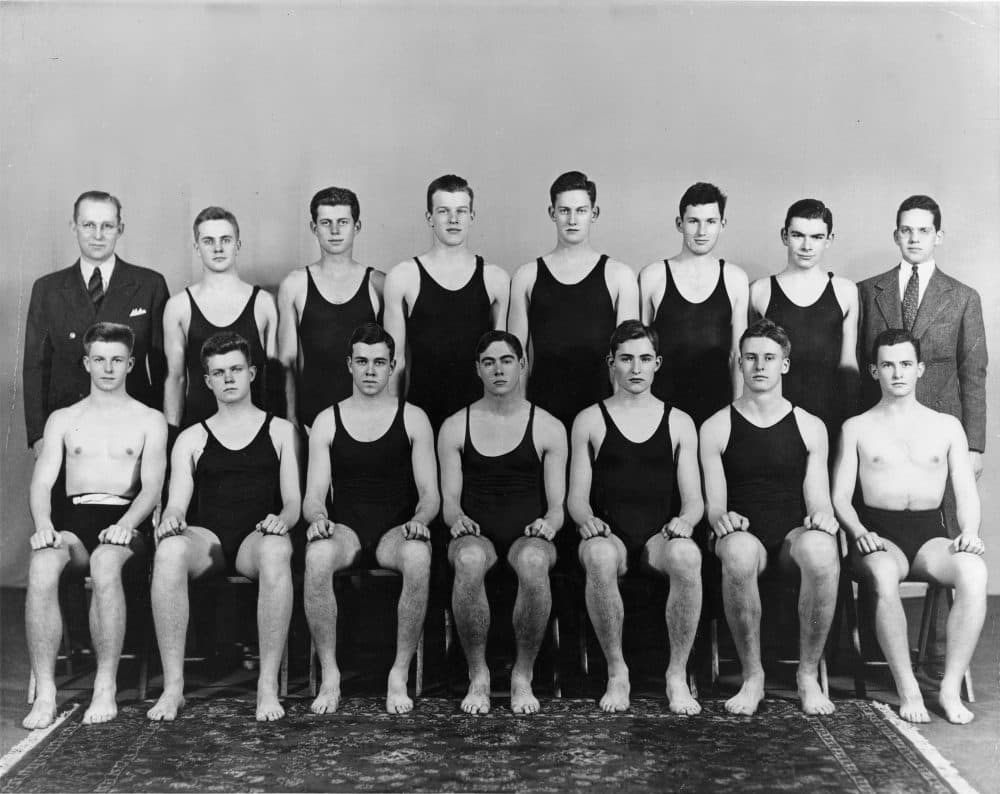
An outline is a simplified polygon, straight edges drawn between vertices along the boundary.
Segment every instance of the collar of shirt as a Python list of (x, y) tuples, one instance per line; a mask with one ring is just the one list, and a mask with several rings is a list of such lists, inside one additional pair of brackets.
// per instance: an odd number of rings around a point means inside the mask
[[(919, 282), (918, 299), (918, 307), (923, 298), (927, 287), (936, 265), (934, 259), (932, 259), (917, 265)], [(899, 291), (900, 299), (902, 302), (905, 292), (906, 286), (912, 274), (913, 265), (907, 262), (902, 261), (899, 266), (900, 270), (899, 275)]]
[[(104, 291), (107, 292), (109, 284), (116, 262), (116, 255), (114, 253), (108, 260), (100, 265), (101, 275)], [(81, 258), (80, 263), (84, 284), (88, 284), (93, 273), (95, 266), (86, 262)]]

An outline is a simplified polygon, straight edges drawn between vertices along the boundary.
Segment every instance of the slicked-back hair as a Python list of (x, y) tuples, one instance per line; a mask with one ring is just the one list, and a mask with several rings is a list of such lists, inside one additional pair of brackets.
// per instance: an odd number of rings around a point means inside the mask
[(833, 232), (833, 219), (832, 212), (820, 199), (806, 198), (794, 202), (789, 208), (786, 214), (783, 230), (787, 231), (792, 218), (819, 219), (826, 223), (828, 235)]
[(524, 358), (524, 354), (523, 347), (518, 337), (504, 330), (490, 330), (483, 334), (478, 341), (475, 351), (475, 360), (478, 362), (481, 356), (488, 348), (492, 344), (496, 342), (502, 342), (507, 344), (519, 361)]
[(75, 201), (73, 207), (73, 219), (75, 223), (78, 219), (79, 209), (83, 201), (107, 202), (115, 205), (118, 222), (120, 225), (122, 221), (122, 205), (119, 199), (115, 196), (107, 192), (94, 190), (89, 190), (79, 195)]
[(131, 357), (134, 348), (135, 340), (134, 332), (128, 325), (110, 322), (98, 322), (88, 328), (83, 337), (83, 346), (88, 355), (92, 344), (96, 342), (113, 343), (120, 343), (126, 346)]
[(233, 227), (237, 242), (240, 238), (240, 232), (238, 223), (234, 214), (224, 208), (217, 206), (209, 206), (198, 213), (193, 223), (193, 231), (195, 242), (199, 237), (199, 227), (203, 222), (215, 220), (219, 220), (228, 221)]
[(611, 357), (615, 356), (619, 347), (625, 342), (645, 338), (651, 342), (655, 354), (659, 356), (659, 339), (657, 331), (651, 327), (644, 325), (640, 320), (625, 320), (616, 327), (610, 338), (609, 347), (609, 353)]
[(347, 358), (353, 358), (353, 348), (355, 344), (365, 344), (372, 345), (383, 343), (388, 347), (390, 361), (395, 359), (395, 342), (391, 334), (386, 331), (382, 326), (374, 322), (369, 322), (355, 328), (349, 340), (347, 351)]
[(898, 229), (900, 224), (900, 220), (903, 213), (909, 210), (919, 209), (928, 211), (932, 213), (935, 231), (941, 230), (941, 211), (937, 202), (932, 198), (928, 196), (919, 194), (910, 196), (902, 202), (897, 211), (896, 218), (896, 228)]
[(916, 338), (908, 331), (904, 329), (889, 328), (878, 334), (873, 343), (871, 353), (871, 363), (877, 364), (878, 360), (878, 352), (881, 347), (887, 347), (907, 343), (912, 345), (916, 355), (916, 359), (918, 363), (922, 360), (921, 355), (920, 341)]
[(201, 362), (205, 373), (209, 372), (208, 362), (211, 357), (237, 351), (242, 353), (248, 365), (252, 365), (249, 342), (242, 335), (229, 331), (225, 331), (214, 334), (203, 343), (200, 353)]
[(310, 203), (310, 212), (313, 223), (317, 221), (318, 208), (321, 206), (346, 206), (350, 208), (352, 219), (356, 224), (360, 219), (360, 205), (356, 194), (349, 189), (332, 186), (316, 192)]
[(727, 196), (714, 184), (703, 182), (699, 182), (692, 185), (684, 192), (679, 203), (679, 217), (683, 218), (687, 207), (692, 206), (708, 205), (714, 203), (719, 206), (720, 218), (724, 218)]
[(468, 194), (469, 198), (470, 210), (473, 206), (474, 200), (474, 193), (468, 182), (462, 177), (452, 174), (447, 174), (439, 177), (432, 181), (428, 186), (426, 196), (426, 205), (428, 214), (433, 211), (432, 198), (434, 193), (438, 191), (450, 193), (464, 192)]
[(550, 203), (554, 208), (558, 194), (565, 192), (579, 190), (586, 191), (589, 197), (591, 205), (595, 207), (597, 194), (596, 184), (587, 178), (585, 173), (578, 171), (570, 171), (562, 174), (553, 182), (550, 188)]
[(776, 342), (780, 347), (785, 358), (789, 358), (791, 351), (791, 341), (785, 329), (766, 317), (759, 319), (750, 325), (742, 335), (739, 344), (739, 349), (742, 356), (744, 341), (751, 338), (764, 338)]

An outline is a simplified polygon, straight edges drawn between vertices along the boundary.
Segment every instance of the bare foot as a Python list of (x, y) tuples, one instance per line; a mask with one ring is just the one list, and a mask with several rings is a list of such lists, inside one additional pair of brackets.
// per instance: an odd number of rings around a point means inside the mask
[(701, 706), (692, 695), (684, 675), (676, 675), (666, 674), (666, 694), (670, 711), (675, 714), (688, 715), (695, 715), (701, 713)]
[(972, 721), (974, 717), (974, 713), (969, 710), (963, 703), (958, 692), (951, 692), (942, 687), (938, 700), (940, 706), (944, 712), (948, 721), (954, 724), (966, 724)]
[(601, 709), (606, 712), (625, 712), (629, 707), (630, 684), (627, 674), (623, 676), (619, 675), (609, 677), (606, 691), (599, 704)]
[(534, 714), (540, 710), (540, 703), (533, 693), (531, 677), (517, 673), (511, 672), (511, 711), (515, 714)]
[(338, 685), (329, 684), (324, 682), (310, 707), (311, 711), (316, 714), (321, 714), (332, 713), (337, 710), (341, 693)]
[(487, 670), (484, 674), (475, 676), (471, 679), (467, 694), (461, 704), (462, 711), (469, 714), (487, 714), (490, 710), (490, 702), (491, 680)]
[(764, 694), (764, 676), (760, 674), (745, 679), (738, 693), (724, 703), (725, 710), (731, 714), (749, 716), (755, 714)]
[(147, 712), (147, 716), (150, 720), (157, 721), (174, 721), (179, 710), (184, 706), (186, 701), (182, 694), (166, 691), (164, 691), (158, 700)]
[(262, 692), (258, 689), (257, 701), (256, 720), (262, 722), (279, 720), (285, 716), (285, 711), (276, 693), (267, 691)]
[(113, 689), (95, 688), (92, 700), (82, 719), (83, 724), (98, 724), (113, 720), (117, 715), (116, 693)]
[(796, 677), (798, 690), (803, 712), (809, 715), (829, 715), (835, 711), (835, 707), (831, 700), (823, 693), (818, 680), (814, 675), (797, 673)]
[(918, 723), (926, 723), (930, 722), (930, 717), (925, 705), (921, 694), (919, 688), (914, 680), (914, 686), (911, 690), (903, 691), (899, 691), (900, 701), (900, 705), (899, 710), (901, 718), (909, 722)]
[(41, 699), (36, 697), (36, 699), (29, 714), (23, 720), (21, 725), (28, 730), (48, 728), (55, 720), (56, 712), (56, 705), (54, 699)]
[(407, 672), (398, 672), (395, 667), (390, 670), (388, 678), (386, 702), (386, 711), (391, 714), (404, 714), (413, 710), (413, 702), (407, 694)]

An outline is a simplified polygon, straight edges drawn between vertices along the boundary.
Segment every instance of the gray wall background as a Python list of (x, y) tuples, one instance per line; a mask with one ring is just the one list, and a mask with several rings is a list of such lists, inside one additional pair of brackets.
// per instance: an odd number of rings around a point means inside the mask
[[(360, 194), (364, 227), (356, 248), (360, 260), (386, 269), (428, 244), (422, 213), (426, 183), (443, 172), (462, 173), (476, 189), (475, 247), (509, 271), (549, 249), (554, 237), (545, 213), (548, 183), (563, 170), (582, 169), (598, 182), (601, 213), (595, 244), (636, 268), (679, 249), (673, 222), (680, 193), (694, 180), (716, 181), (730, 196), (729, 221), (718, 252), (756, 277), (781, 269), (785, 255), (777, 234), (788, 204), (804, 195), (824, 199), (834, 210), (836, 240), (827, 262), (839, 274), (858, 280), (893, 266), (899, 255), (891, 240), (895, 208), (906, 194), (928, 192), (942, 203), (946, 238), (937, 258), (943, 269), (982, 292), (991, 353), (990, 395), (1000, 386), (1000, 284), (995, 276), (1000, 240), (1000, 7), (996, 4), (504, 3), (494, 2), (174, 4), (1, 4), (0, 14), (0, 332), (9, 342), (0, 352), (0, 585), (23, 585), (31, 529), (26, 500), (32, 460), (25, 446), (20, 378), (25, 312), (34, 279), (73, 262), (78, 252), (68, 226), (73, 198), (84, 189), (103, 188), (123, 198), (126, 232), (117, 249), (125, 259), (161, 270), (174, 292), (198, 277), (189, 224), (200, 208), (214, 202), (234, 210), (243, 228), (243, 277), (273, 288), (288, 271), (316, 257), (307, 226), (309, 197), (329, 183), (350, 186)], [(1000, 410), (991, 404), (986, 470), (980, 483), (993, 592), (1000, 592), (1000, 458), (996, 455)]]

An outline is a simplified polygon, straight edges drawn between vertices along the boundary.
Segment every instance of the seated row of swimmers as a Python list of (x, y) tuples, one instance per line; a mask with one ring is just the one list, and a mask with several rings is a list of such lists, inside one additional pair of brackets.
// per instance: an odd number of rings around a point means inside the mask
[[(123, 385), (133, 365), (128, 327), (101, 323), (86, 332), (84, 365), (91, 378), (90, 396), (50, 416), (31, 485), (33, 532), (26, 617), (37, 696), (25, 727), (49, 725), (55, 715), (55, 660), (61, 632), (57, 584), (64, 573), (88, 571), (93, 580), (92, 624), (98, 665), (87, 724), (116, 716), (116, 673), (127, 613), (121, 571), (153, 556), (152, 604), (165, 690), (147, 714), (153, 720), (173, 720), (182, 706), (189, 580), (232, 571), (259, 581), (257, 720), (279, 720), (278, 671), (292, 610), (291, 537), (301, 518), (306, 528), (304, 606), (323, 674), (312, 712), (336, 711), (340, 697), (333, 573), (355, 566), (375, 564), (401, 573), (396, 653), (387, 681), (386, 710), (392, 714), (411, 711), (407, 673), (425, 622), (433, 544), (440, 539), (454, 573), (452, 605), (471, 680), (461, 708), (472, 715), (489, 712), (491, 685), (484, 652), (490, 611), (483, 579), (494, 565), (509, 568), (518, 585), (512, 620), (518, 653), (511, 673), (510, 710), (523, 715), (539, 711), (531, 676), (551, 607), (549, 576), (559, 554), (576, 556), (584, 574), (586, 608), (607, 661), (608, 681), (599, 708), (612, 713), (629, 708), (629, 673), (622, 651), (623, 606), (618, 581), (630, 568), (668, 578), (666, 701), (671, 712), (693, 715), (701, 711), (684, 673), (702, 609), (702, 555), (719, 560), (725, 613), (742, 665), (742, 686), (724, 706), (731, 714), (752, 715), (764, 696), (758, 577), (790, 574), (800, 580), (798, 692), (804, 712), (823, 716), (836, 708), (819, 686), (818, 667), (833, 617), (840, 572), (839, 529), (849, 536), (852, 573), (874, 593), (876, 633), (898, 686), (902, 718), (919, 723), (930, 719), (911, 666), (898, 583), (908, 576), (956, 588), (938, 705), (952, 723), (972, 720), (958, 692), (985, 618), (986, 581), (979, 502), (964, 432), (958, 420), (919, 404), (914, 389), (924, 370), (918, 341), (904, 330), (888, 330), (875, 339), (870, 376), (881, 389), (879, 404), (844, 423), (830, 491), (826, 426), (781, 394), (792, 345), (783, 329), (765, 318), (750, 325), (739, 341), (743, 395), (705, 421), (699, 435), (690, 416), (653, 396), (651, 386), (660, 361), (656, 331), (632, 319), (614, 329), (605, 362), (616, 390), (574, 418), (569, 446), (562, 423), (523, 396), (524, 352), (517, 337), (501, 330), (483, 334), (472, 361), (483, 395), (444, 421), (436, 440), (425, 412), (389, 393), (396, 355), (393, 337), (374, 322), (355, 329), (349, 342), (352, 395), (319, 412), (311, 429), (304, 499), (300, 497), (296, 434), (290, 422), (257, 409), (250, 397), (255, 371), (246, 339), (230, 333), (212, 336), (201, 351), (205, 382), (216, 400), (217, 413), (182, 432), (172, 449), (168, 500), (156, 527), (149, 527), (166, 471), (166, 423), (162, 414), (129, 397)], [(945, 536), (939, 502), (951, 477), (962, 531), (954, 541)], [(57, 528), (51, 515), (51, 491), (64, 464), (67, 503)]]

